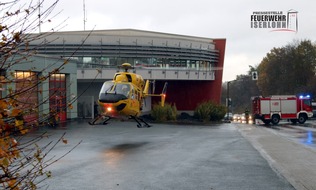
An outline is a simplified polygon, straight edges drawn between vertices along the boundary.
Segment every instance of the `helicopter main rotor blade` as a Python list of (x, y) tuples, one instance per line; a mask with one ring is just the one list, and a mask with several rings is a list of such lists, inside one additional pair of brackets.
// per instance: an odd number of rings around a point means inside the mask
[(169, 82), (165, 82), (162, 92), (162, 94), (166, 94), (168, 83)]
[(152, 88), (152, 92), (150, 93), (154, 94), (155, 92), (155, 81), (156, 80), (152, 81), (153, 85)]

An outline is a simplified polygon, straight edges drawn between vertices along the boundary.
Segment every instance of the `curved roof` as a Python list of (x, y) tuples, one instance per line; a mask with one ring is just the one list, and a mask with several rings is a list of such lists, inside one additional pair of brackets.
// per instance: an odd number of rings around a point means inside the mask
[[(116, 56), (123, 57), (151, 57), (175, 59), (183, 59), (198, 60), (214, 62), (218, 59), (218, 52), (215, 48), (215, 45), (213, 39), (209, 38), (189, 36), (139, 30), (131, 29), (120, 29), (116, 30), (105, 30), (83, 31), (71, 31), (47, 33), (39, 34), (45, 37), (38, 40), (30, 41), (29, 46), (37, 46), (37, 51), (44, 54), (51, 54), (63, 56), (68, 56), (72, 55), (79, 56), (108, 56), (112, 57)], [(38, 44), (46, 44), (44, 45), (38, 46)]]

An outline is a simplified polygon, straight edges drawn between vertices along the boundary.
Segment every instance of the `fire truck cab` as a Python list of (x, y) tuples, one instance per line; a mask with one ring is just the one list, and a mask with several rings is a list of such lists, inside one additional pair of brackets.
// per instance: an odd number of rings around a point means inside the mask
[(287, 119), (294, 123), (298, 122), (301, 124), (305, 123), (305, 121), (313, 116), (313, 112), (312, 107), (311, 100), (310, 96), (300, 96), (298, 97), (294, 95), (275, 95), (277, 96), (264, 97), (260, 96), (252, 97), (252, 108), (253, 120), (258, 119), (262, 120), (265, 124), (269, 124), (270, 122), (274, 125), (277, 125), (281, 119)]

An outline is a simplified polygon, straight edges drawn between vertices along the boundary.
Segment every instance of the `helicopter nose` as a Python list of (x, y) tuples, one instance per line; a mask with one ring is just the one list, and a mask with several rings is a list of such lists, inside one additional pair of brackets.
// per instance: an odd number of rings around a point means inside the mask
[(113, 105), (111, 104), (102, 104), (102, 108), (103, 112), (107, 113), (111, 113), (115, 111), (113, 108)]
[(117, 112), (118, 111), (122, 111), (126, 106), (126, 103), (122, 103), (120, 104), (116, 107)]
[(114, 117), (117, 115), (117, 112), (114, 106), (113, 108), (113, 105), (106, 105), (104, 108), (105, 112), (105, 115), (109, 116)]
[(112, 112), (112, 107), (108, 107), (105, 109), (109, 112)]

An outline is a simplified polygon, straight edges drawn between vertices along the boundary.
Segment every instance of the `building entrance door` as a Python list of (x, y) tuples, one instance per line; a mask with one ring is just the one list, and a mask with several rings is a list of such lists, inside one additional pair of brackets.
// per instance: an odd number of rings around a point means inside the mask
[(66, 121), (67, 117), (67, 113), (66, 88), (66, 75), (64, 74), (52, 74), (49, 79), (49, 100), (50, 113), (53, 114), (53, 117), (56, 116), (60, 122)]
[(17, 98), (18, 102), (18, 107), (22, 110), (24, 110), (23, 119), (25, 122), (30, 123), (36, 122), (38, 119), (38, 77), (36, 72), (24, 71), (16, 71), (15, 74), (16, 82), (15, 89), (17, 94), (19, 94)]

